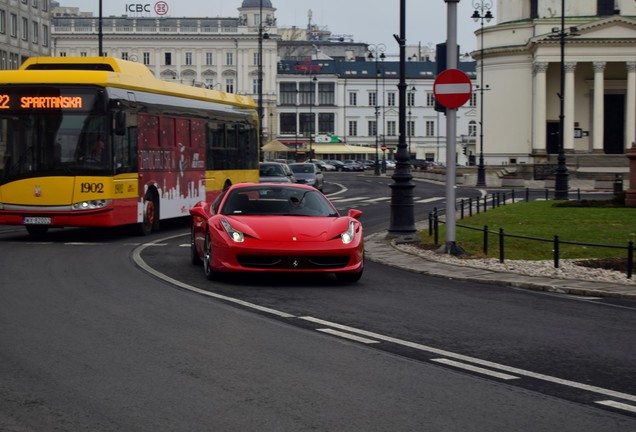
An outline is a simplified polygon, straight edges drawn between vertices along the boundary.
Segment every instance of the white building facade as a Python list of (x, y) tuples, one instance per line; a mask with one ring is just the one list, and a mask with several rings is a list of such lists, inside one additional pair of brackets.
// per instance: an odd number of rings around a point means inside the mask
[(0, 0), (0, 69), (18, 69), (24, 60), (33, 56), (50, 56), (49, 0)]
[[(604, 156), (623, 162), (624, 153), (636, 140), (636, 3), (632, 0), (570, 0), (566, 2), (564, 33), (561, 28), (561, 0), (498, 0), (497, 5), (497, 24), (484, 29), (483, 60), (481, 48), (471, 54), (478, 60), (477, 71), (481, 71), (483, 61), (484, 81), (489, 89), (484, 100), (484, 153), (488, 164), (497, 165), (512, 162), (534, 164), (555, 163), (560, 144), (559, 125), (561, 114), (564, 120), (563, 151), (569, 155), (567, 164), (574, 164), (586, 156)], [(564, 37), (564, 60), (561, 64), (561, 33)], [(561, 93), (561, 70), (563, 66), (564, 85)], [(562, 110), (560, 96), (564, 98)], [(481, 34), (477, 32), (479, 42)]]

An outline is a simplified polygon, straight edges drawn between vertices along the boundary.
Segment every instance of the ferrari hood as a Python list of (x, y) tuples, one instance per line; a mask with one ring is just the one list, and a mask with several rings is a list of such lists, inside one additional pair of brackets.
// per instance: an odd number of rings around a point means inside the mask
[(225, 217), (234, 228), (242, 232), (247, 236), (266, 241), (303, 241), (307, 242), (314, 241), (318, 242), (330, 240), (338, 236), (348, 228), (350, 217), (322, 217), (300, 216), (246, 216), (229, 216)]

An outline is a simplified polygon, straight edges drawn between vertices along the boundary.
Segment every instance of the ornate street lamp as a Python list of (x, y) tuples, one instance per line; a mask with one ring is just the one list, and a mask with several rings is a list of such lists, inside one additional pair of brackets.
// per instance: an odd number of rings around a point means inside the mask
[(480, 146), (478, 168), (477, 181), (476, 186), (486, 186), (486, 179), (483, 153), (484, 127), (484, 92), (486, 89), (484, 86), (484, 21), (489, 22), (494, 18), (490, 10), (493, 5), (492, 0), (473, 0), (472, 4), (475, 9), (472, 17), (475, 22), (480, 21), (480, 83), (479, 87), (480, 97)]
[(315, 129), (314, 115), (312, 110), (314, 102), (315, 96), (315, 86), (317, 81), (317, 77), (313, 76), (310, 82), (311, 86), (310, 87), (311, 90), (309, 96), (309, 111), (310, 115), (309, 128), (309, 160), (312, 161), (313, 159), (313, 136)]
[(264, 137), (263, 130), (264, 111), (263, 102), (263, 39), (269, 39), (269, 34), (265, 33), (266, 28), (263, 24), (263, 0), (259, 0), (259, 19), (258, 42), (258, 54), (257, 77), (257, 87), (258, 94), (257, 107), (257, 111), (259, 122), (259, 136), (260, 154), (261, 160), (264, 160), (264, 154), (262, 150)]
[(554, 200), (567, 200), (569, 197), (569, 192), (568, 179), (569, 175), (567, 167), (564, 147), (565, 117), (564, 111), (565, 89), (565, 51), (566, 37), (578, 35), (576, 27), (570, 27), (569, 31), (566, 31), (565, 24), (565, 0), (561, 0), (561, 24), (560, 28), (554, 28), (552, 36), (559, 38), (560, 44), (560, 88), (558, 96), (559, 98), (559, 144), (557, 162), (557, 168), (555, 172), (555, 189)]
[(380, 174), (379, 141), (378, 129), (379, 111), (378, 100), (379, 102), (378, 93), (379, 90), (378, 83), (379, 70), (378, 65), (378, 60), (384, 60), (386, 56), (385, 55), (386, 46), (383, 44), (370, 44), (368, 48), (369, 52), (367, 58), (375, 61), (375, 154), (374, 175), (379, 176)]

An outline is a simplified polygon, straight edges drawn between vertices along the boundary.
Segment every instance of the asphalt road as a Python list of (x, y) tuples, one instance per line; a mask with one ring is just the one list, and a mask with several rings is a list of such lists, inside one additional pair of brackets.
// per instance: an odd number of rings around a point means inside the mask
[[(329, 277), (238, 277), (211, 283), (188, 261), (187, 225), (177, 223), (148, 238), (131, 237), (123, 230), (64, 230), (52, 233), (46, 242), (33, 242), (20, 230), (0, 228), (0, 267), (3, 282), (0, 291), (0, 431), (152, 430), (157, 431), (205, 430), (436, 431), (617, 431), (636, 430), (636, 415), (620, 404), (634, 405), (633, 340), (636, 323), (634, 307), (600, 302), (425, 277), (369, 262), (360, 283), (342, 286)], [(329, 177), (328, 195), (346, 189), (334, 197), (338, 207), (361, 207), (369, 232), (386, 227), (388, 205), (384, 180), (339, 174)], [(426, 206), (444, 202), (438, 186), (418, 186), (416, 212), (426, 214)]]

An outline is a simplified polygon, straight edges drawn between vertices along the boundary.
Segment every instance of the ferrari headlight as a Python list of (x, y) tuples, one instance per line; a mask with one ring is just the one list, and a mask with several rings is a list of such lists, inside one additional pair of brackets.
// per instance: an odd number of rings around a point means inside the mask
[(343, 243), (343, 244), (347, 244), (351, 243), (354, 239), (355, 235), (355, 225), (353, 221), (351, 221), (350, 220), (348, 229), (342, 233), (341, 234), (341, 239)]
[(228, 234), (233, 241), (239, 243), (244, 241), (244, 237), (243, 233), (233, 228), (230, 223), (226, 220), (222, 218), (221, 223)]

